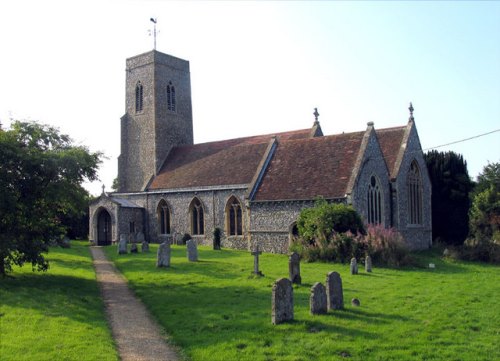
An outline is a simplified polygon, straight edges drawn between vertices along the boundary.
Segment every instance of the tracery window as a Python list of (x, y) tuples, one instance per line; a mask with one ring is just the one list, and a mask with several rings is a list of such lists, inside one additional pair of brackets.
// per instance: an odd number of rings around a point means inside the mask
[(176, 99), (175, 88), (172, 84), (172, 82), (168, 82), (170, 83), (167, 86), (167, 106), (168, 110), (176, 112)]
[(228, 201), (226, 206), (227, 228), (227, 233), (231, 236), (243, 235), (242, 228), (242, 209), (241, 204), (237, 198), (233, 196)]
[(204, 212), (203, 207), (199, 199), (195, 198), (192, 202), (190, 208), (192, 232), (193, 235), (203, 235), (204, 233)]
[(162, 234), (170, 234), (171, 232), (170, 211), (170, 210), (166, 201), (165, 200), (161, 200), (157, 208), (157, 216), (159, 229), (159, 233)]
[(418, 225), (422, 224), (422, 181), (420, 171), (417, 163), (415, 160), (411, 163), (407, 178), (408, 204), (408, 223), (414, 225)]
[(382, 223), (383, 203), (380, 186), (378, 179), (372, 174), (368, 188), (368, 192), (367, 196), (368, 206), (367, 210), (368, 212), (368, 224), (378, 224)]
[(135, 93), (135, 106), (136, 112), (141, 112), (143, 109), (143, 86), (139, 81), (136, 86)]

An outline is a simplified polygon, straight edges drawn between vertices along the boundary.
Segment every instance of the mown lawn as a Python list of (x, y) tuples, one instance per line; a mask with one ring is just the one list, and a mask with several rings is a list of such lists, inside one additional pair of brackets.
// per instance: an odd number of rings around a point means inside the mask
[(47, 256), (50, 261), (50, 270), (45, 273), (31, 272), (31, 264), (15, 269), (10, 278), (0, 279), (0, 360), (117, 360), (118, 358), (104, 314), (104, 310), (97, 283), (87, 242), (72, 241), (71, 249), (51, 248)]
[[(500, 360), (500, 267), (488, 265), (442, 260), (430, 251), (417, 256), (420, 266), (400, 270), (374, 267), (373, 274), (349, 275), (349, 265), (317, 263), (301, 263), (302, 285), (294, 287), (295, 307), (295, 322), (276, 326), (271, 324), (271, 288), (275, 279), (288, 276), (288, 257), (280, 255), (262, 254), (261, 269), (266, 276), (259, 278), (252, 277), (253, 257), (247, 252), (231, 250), (214, 251), (206, 247), (199, 247), (200, 262), (188, 263), (185, 247), (173, 246), (172, 268), (159, 270), (155, 266), (157, 245), (151, 245), (151, 254), (132, 254), (117, 256), (115, 247), (107, 247), (106, 252), (126, 277), (135, 291), (189, 359), (197, 360)], [(327, 272), (337, 270), (343, 278), (345, 310), (332, 312), (322, 316), (310, 316), (309, 311), (310, 288), (317, 280), (324, 283)], [(357, 308), (350, 305), (352, 297), (360, 298), (361, 307)], [(430, 262), (437, 264), (435, 270), (424, 266)]]

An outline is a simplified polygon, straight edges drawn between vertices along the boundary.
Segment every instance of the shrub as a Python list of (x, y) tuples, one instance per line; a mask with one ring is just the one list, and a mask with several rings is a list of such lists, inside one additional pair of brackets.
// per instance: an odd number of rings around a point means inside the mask
[(187, 241), (192, 239), (191, 235), (188, 233), (184, 233), (184, 234), (181, 240), (183, 242), (181, 243), (185, 245)]
[(381, 225), (370, 225), (367, 227), (366, 244), (367, 250), (374, 262), (385, 265), (398, 267), (409, 264), (411, 261), (408, 248), (399, 232), (392, 228), (386, 228)]

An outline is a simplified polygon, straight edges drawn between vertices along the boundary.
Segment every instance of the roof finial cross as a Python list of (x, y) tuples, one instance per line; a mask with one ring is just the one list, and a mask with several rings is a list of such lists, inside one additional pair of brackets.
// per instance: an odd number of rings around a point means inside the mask
[(320, 114), (318, 112), (317, 108), (314, 108), (315, 110), (313, 114), (315, 117), (315, 123), (319, 122), (318, 121), (318, 117)]
[(412, 121), (414, 121), (413, 113), (414, 109), (411, 101), (410, 104), (409, 108), (408, 108), (410, 112), (410, 116), (409, 120)]

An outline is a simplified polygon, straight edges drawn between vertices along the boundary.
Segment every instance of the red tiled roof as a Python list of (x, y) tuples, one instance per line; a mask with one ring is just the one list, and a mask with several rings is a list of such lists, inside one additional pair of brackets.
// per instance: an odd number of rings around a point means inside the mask
[(173, 148), (159, 173), (150, 184), (149, 189), (164, 189), (224, 185), (249, 184), (253, 177), (272, 137), (276, 136), (281, 141), (306, 138), (310, 136), (311, 129), (295, 131), (233, 139)]
[(313, 199), (319, 196), (330, 199), (344, 197), (346, 192), (347, 185), (351, 176), (365, 132), (359, 132), (283, 142), (279, 142), (274, 155), (259, 186), (254, 199), (258, 201), (273, 200), (298, 200)]
[(389, 173), (390, 177), (392, 178), (396, 177), (396, 162), (403, 142), (404, 136), (406, 129), (406, 125), (401, 127), (388, 128), (376, 130), (376, 134), (384, 157)]

